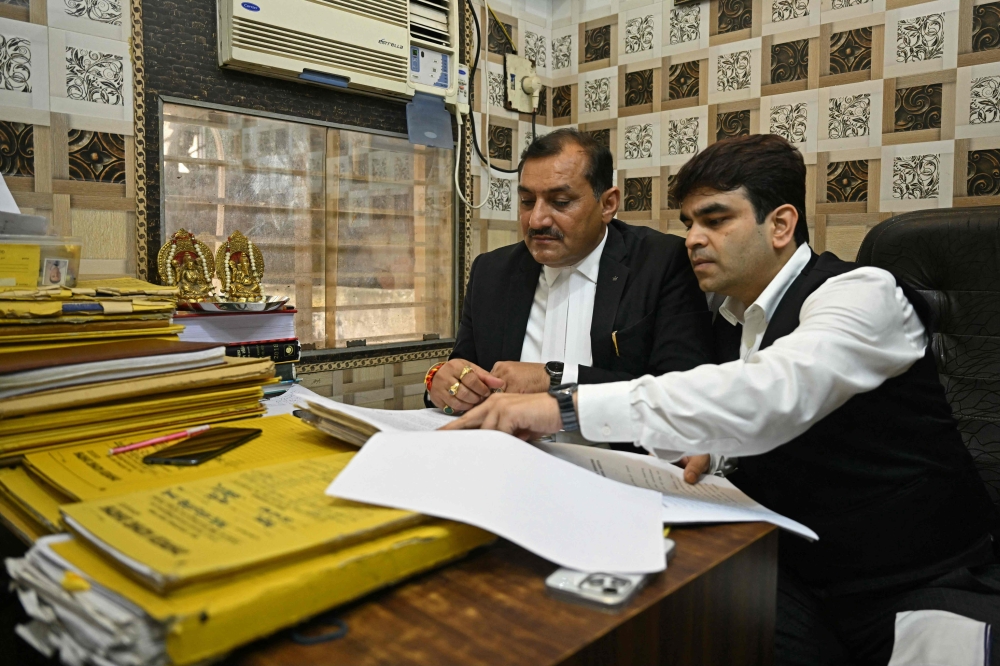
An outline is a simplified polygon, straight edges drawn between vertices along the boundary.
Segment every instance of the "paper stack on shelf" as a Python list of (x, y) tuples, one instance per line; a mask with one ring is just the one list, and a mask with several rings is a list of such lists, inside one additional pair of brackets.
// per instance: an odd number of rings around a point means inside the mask
[(176, 340), (183, 327), (172, 322), (176, 310), (177, 292), (175, 287), (161, 287), (131, 277), (95, 280), (80, 280), (75, 287), (50, 286), (42, 287), (0, 287), (0, 353), (83, 344), (96, 340), (148, 337), (165, 337)]

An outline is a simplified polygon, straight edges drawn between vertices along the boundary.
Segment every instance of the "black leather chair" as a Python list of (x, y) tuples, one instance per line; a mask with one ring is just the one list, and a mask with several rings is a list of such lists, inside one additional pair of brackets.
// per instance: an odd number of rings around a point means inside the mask
[(919, 211), (898, 215), (875, 226), (864, 239), (857, 258), (859, 264), (884, 268), (920, 291), (930, 305), (935, 317), (931, 333), (940, 376), (964, 440), (995, 503), (1000, 507), (1000, 206), (960, 209)]

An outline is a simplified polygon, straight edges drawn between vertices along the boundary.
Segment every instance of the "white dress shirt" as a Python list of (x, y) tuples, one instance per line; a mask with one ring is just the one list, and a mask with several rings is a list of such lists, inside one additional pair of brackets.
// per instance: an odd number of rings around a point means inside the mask
[(811, 250), (803, 244), (755, 302), (745, 309), (735, 299), (726, 299), (719, 313), (731, 323), (744, 323), (740, 360), (717, 365), (706, 364), (685, 372), (673, 372), (658, 377), (646, 376), (627, 382), (580, 386), (578, 401), (579, 419), (583, 436), (594, 441), (633, 441), (662, 458), (675, 459), (686, 453), (713, 453), (734, 456), (762, 454), (796, 438), (857, 394), (873, 390), (889, 378), (900, 375), (925, 354), (927, 342), (926, 330), (891, 274), (879, 268), (863, 267), (829, 279), (804, 301), (799, 314), (800, 324), (794, 331), (763, 350), (758, 349), (769, 322), (783, 295), (808, 262)]
[(577, 382), (579, 365), (592, 365), (592, 354), (590, 334), (600, 261), (607, 238), (606, 228), (604, 237), (598, 246), (582, 260), (573, 266), (561, 268), (542, 267), (522, 346), (520, 358), (521, 362), (545, 363), (551, 361), (564, 362), (563, 383)]

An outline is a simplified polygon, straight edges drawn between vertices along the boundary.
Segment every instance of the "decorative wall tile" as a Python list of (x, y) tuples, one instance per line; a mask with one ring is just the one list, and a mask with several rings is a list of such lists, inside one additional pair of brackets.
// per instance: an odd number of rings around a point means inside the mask
[(547, 68), (547, 49), (545, 36), (531, 31), (525, 30), (524, 35), (525, 40), (524, 57), (533, 60), (538, 68)]
[(65, 51), (66, 67), (66, 95), (69, 99), (123, 107), (125, 98), (124, 83), (124, 60), (123, 56), (67, 46)]
[(69, 171), (71, 179), (109, 183), (125, 183), (125, 136), (117, 134), (79, 130), (70, 130), (68, 138), (69, 152)]
[(772, 0), (772, 22), (779, 22), (803, 17), (809, 15), (809, 11), (808, 0)]
[(122, 6), (120, 0), (63, 0), (66, 14), (73, 17), (86, 18), (90, 20), (111, 25), (118, 26), (122, 25)]
[(700, 70), (699, 61), (695, 60), (669, 66), (668, 80), (668, 99), (673, 100), (697, 97), (699, 93), (699, 84)]
[(967, 196), (1000, 196), (1000, 150), (996, 149), (974, 150), (968, 153)]
[(969, 124), (977, 124), (995, 123), (1000, 122), (1000, 76), (989, 76), (972, 79), (970, 91)]
[(624, 199), (624, 210), (627, 212), (650, 211), (652, 208), (652, 177), (641, 177), (639, 178), (625, 178)]
[(806, 142), (807, 122), (808, 118), (807, 103), (801, 101), (800, 103), (771, 106), (769, 128), (770, 133), (780, 136), (794, 144)]
[(751, 51), (736, 51), (731, 53), (718, 55), (718, 66), (717, 90), (722, 92), (742, 90), (750, 87), (751, 81)]
[(809, 40), (804, 39), (771, 45), (771, 83), (773, 84), (808, 79), (808, 62)]
[(572, 86), (568, 85), (564, 86), (556, 87), (551, 90), (552, 94), (552, 104), (553, 118), (561, 118), (570, 117), (572, 113)]
[(547, 101), (550, 94), (550, 90), (548, 87), (543, 85), (540, 91), (537, 114), (539, 118), (544, 119), (547, 115)]
[(668, 155), (694, 154), (698, 151), (699, 129), (699, 118), (693, 117), (684, 119), (672, 120), (668, 122), (669, 137), (668, 142)]
[(652, 157), (653, 145), (653, 128), (652, 124), (646, 123), (643, 124), (627, 126), (625, 131), (624, 140), (624, 159), (633, 160), (648, 158)]
[(489, 101), (490, 105), (495, 107), (504, 108), (506, 96), (504, 76), (502, 72), (487, 71), (489, 94)]
[(490, 125), (488, 142), (489, 146), (489, 155), (491, 159), (512, 160), (512, 154), (513, 132), (511, 128), (494, 125)]
[(929, 199), (938, 197), (940, 188), (940, 171), (941, 163), (940, 156), (936, 154), (923, 154), (908, 156), (896, 156), (893, 161), (892, 188), (893, 198), (898, 200), (917, 199)]
[(897, 90), (895, 96), (895, 119), (894, 132), (901, 132), (940, 128), (942, 112), (942, 84), (930, 84), (932, 85), (910, 87)]
[(842, 9), (867, 3), (867, 2), (871, 2), (874, 0), (832, 0), (831, 7), (834, 10)]
[(677, 176), (673, 175), (668, 175), (667, 178), (667, 198), (666, 196), (667, 209), (671, 210), (675, 210), (679, 208), (676, 199), (674, 191), (674, 182)]
[(868, 160), (862, 160), (858, 161), (830, 162), (827, 168), (827, 202), (838, 203), (868, 201)]
[(502, 212), (510, 212), (512, 203), (511, 196), (511, 181), (506, 179), (492, 178), (490, 181), (490, 192), (487, 203), (487, 207), (493, 211)]
[(572, 34), (559, 37), (552, 38), (552, 66), (553, 70), (570, 69), (572, 62)]
[(626, 73), (625, 78), (625, 96), (624, 103), (626, 107), (648, 104), (653, 102), (653, 69), (649, 69)]
[(504, 22), (502, 24), (494, 20), (491, 15), (489, 22), (488, 49), (490, 53), (501, 55), (514, 52), (514, 49), (508, 41), (503, 29), (513, 39), (513, 28), (511, 24)]
[(717, 140), (721, 140), (729, 137), (748, 136), (750, 133), (750, 110), (743, 110), (741, 111), (727, 112), (718, 114)]
[(945, 17), (943, 13), (936, 13), (909, 19), (902, 19), (897, 22), (896, 49), (896, 62), (904, 63), (942, 58), (944, 54), (944, 41)]
[(670, 14), (670, 31), (669, 44), (674, 45), (697, 41), (700, 39), (701, 5), (697, 3), (692, 3), (673, 7)]
[(584, 58), (584, 62), (593, 62), (609, 58), (611, 53), (611, 25), (604, 26), (585, 31)]
[(654, 33), (654, 18), (652, 14), (628, 19), (625, 24), (625, 53), (629, 54), (636, 53), (653, 49)]
[(31, 42), (26, 38), (12, 35), (8, 36), (0, 34), (0, 88), (5, 90), (28, 93), (32, 92), (31, 67)]
[(588, 113), (606, 111), (611, 108), (610, 85), (610, 78), (600, 78), (594, 80), (585, 82), (584, 89), (584, 111)]
[(858, 29), (832, 34), (831, 39), (830, 68), (831, 74), (840, 74), (871, 69), (872, 30), (870, 26)]
[(752, 28), (752, 4), (751, 0), (719, 0), (718, 33), (722, 34)]
[(611, 129), (604, 129), (598, 130), (584, 132), (589, 135), (599, 144), (607, 148), (611, 148)]
[(4, 121), (0, 121), (0, 174), (11, 176), (34, 176), (34, 155), (33, 126), (29, 124)]
[(830, 139), (839, 139), (856, 137), (868, 135), (870, 131), (871, 111), (871, 95), (866, 93), (836, 98), (829, 98), (829, 109), (828, 134)]
[(972, 40), (972, 51), (977, 52), (1000, 48), (1000, 2), (994, 2), (973, 7), (972, 29), (973, 33)]

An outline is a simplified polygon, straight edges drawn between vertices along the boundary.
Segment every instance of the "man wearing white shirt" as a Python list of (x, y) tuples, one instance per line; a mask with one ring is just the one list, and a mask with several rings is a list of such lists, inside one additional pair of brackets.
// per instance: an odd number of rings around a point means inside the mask
[(449, 412), (469, 410), (497, 388), (513, 393), (545, 392), (553, 382), (602, 383), (691, 368), (713, 360), (711, 317), (687, 258), (682, 239), (644, 227), (630, 226), (614, 218), (622, 195), (613, 182), (613, 161), (610, 151), (583, 132), (563, 128), (540, 138), (525, 149), (518, 186), (519, 217), (524, 241), (480, 255), (473, 264), (451, 361), (432, 368), (427, 379), (428, 402)]
[(1000, 631), (1000, 569), (991, 546), (998, 519), (958, 432), (938, 377), (925, 326), (930, 319), (926, 302), (885, 270), (846, 263), (831, 254), (816, 255), (809, 247), (805, 215), (805, 167), (801, 155), (782, 138), (759, 135), (717, 142), (690, 160), (675, 177), (674, 192), (687, 228), (687, 252), (702, 289), (724, 298), (714, 323), (720, 364), (605, 385), (556, 387), (549, 396), (493, 396), (453, 426), (495, 428), (525, 437), (578, 427), (587, 440), (634, 442), (658, 456), (676, 460), (686, 453), (740, 457), (733, 482), (759, 502), (812, 528), (821, 537), (814, 544), (783, 533), (780, 544), (776, 654), (778, 664), (987, 664), (993, 646), (991, 623)]

